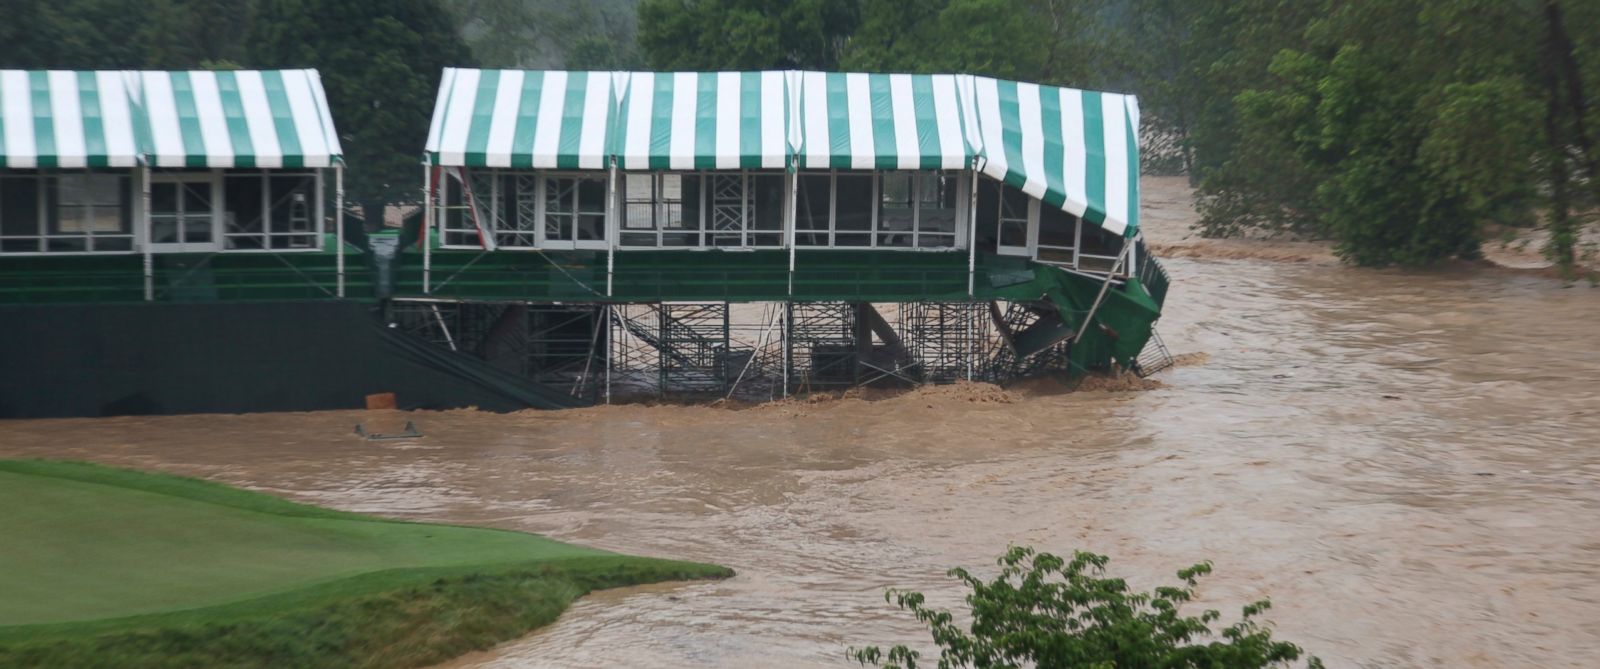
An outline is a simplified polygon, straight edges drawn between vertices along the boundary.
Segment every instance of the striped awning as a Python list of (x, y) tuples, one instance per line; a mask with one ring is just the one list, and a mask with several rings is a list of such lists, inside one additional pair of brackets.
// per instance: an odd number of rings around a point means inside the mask
[(924, 75), (805, 72), (801, 74), (802, 167), (850, 169), (960, 169), (970, 166), (973, 152), (966, 141), (957, 75)]
[(616, 95), (611, 72), (585, 72), (445, 69), (425, 151), (434, 165), (458, 167), (506, 167), (552, 169), (599, 169), (605, 167), (616, 110)]
[(127, 77), (121, 71), (37, 71), (3, 70), (0, 74), (0, 168), (29, 168), (134, 167), (141, 153), (136, 142)]
[(804, 169), (977, 169), (1044, 202), (1129, 237), (1137, 231), (1139, 191), (1138, 105), (1135, 97), (969, 76), (801, 72), (795, 71), (700, 73), (593, 73), (446, 69), (427, 146), (430, 161), (442, 166), (603, 169), (613, 157), (623, 169), (779, 169), (794, 163)]
[(223, 168), (328, 167), (343, 155), (317, 71), (308, 70), (242, 71), (139, 72), (139, 129), (146, 141), (150, 165), (157, 167)]
[(1048, 205), (1059, 207), (1115, 233), (1133, 236), (1137, 230), (1139, 193), (1138, 104), (1133, 96), (1054, 87), (975, 77), (973, 93), (981, 138), (980, 167), (983, 173), (1018, 188)]
[(784, 71), (760, 72), (678, 73), (618, 73), (618, 78), (626, 78), (626, 91), (622, 98), (615, 151), (622, 169), (783, 169), (790, 154), (788, 88)]

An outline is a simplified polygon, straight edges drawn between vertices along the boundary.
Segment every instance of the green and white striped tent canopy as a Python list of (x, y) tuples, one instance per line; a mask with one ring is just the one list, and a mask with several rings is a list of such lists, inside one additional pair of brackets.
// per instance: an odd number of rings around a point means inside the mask
[(975, 78), (973, 94), (982, 146), (979, 163), (982, 173), (1007, 183), (1044, 202), (1095, 223), (1112, 232), (1132, 236), (1137, 228), (1139, 189), (1138, 105), (1134, 96), (1044, 86), (985, 78)]
[(606, 166), (617, 107), (613, 73), (466, 69), (445, 69), (426, 147), (431, 163), (442, 166), (559, 169), (599, 169)]
[(785, 169), (790, 152), (788, 88), (785, 71), (761, 72), (676, 73), (617, 73), (618, 81), (625, 81), (614, 149), (622, 169)]
[(127, 74), (119, 71), (83, 72), (2, 70), (0, 74), (0, 167), (17, 169), (42, 168), (133, 167), (138, 163), (140, 153), (134, 130), (133, 103)]
[(315, 70), (186, 72), (138, 71), (30, 71), (0, 70), (0, 168), (35, 168), (136, 167), (142, 160), (153, 167), (192, 168), (277, 167), (329, 167), (342, 153), (319, 77)]
[(698, 73), (613, 72), (609, 73), (490, 71), (446, 69), (427, 146), (429, 161), (441, 166), (605, 169), (614, 157), (621, 169), (976, 169), (1044, 202), (1131, 238), (1138, 228), (1139, 112), (1136, 97), (970, 76), (801, 72), (797, 71)]
[(871, 169), (960, 169), (972, 166), (973, 151), (967, 141), (956, 75), (926, 75), (804, 72), (801, 76), (800, 114), (803, 121), (799, 152), (804, 168)]
[(139, 129), (148, 143), (145, 151), (152, 167), (229, 168), (330, 167), (342, 154), (318, 73), (314, 69), (263, 71), (203, 71), (181, 72), (147, 71), (138, 73), (141, 100)]

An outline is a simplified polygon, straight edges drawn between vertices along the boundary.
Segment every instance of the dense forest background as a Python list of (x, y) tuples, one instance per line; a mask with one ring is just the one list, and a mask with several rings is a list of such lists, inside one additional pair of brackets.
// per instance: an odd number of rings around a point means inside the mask
[(1198, 188), (1206, 235), (1268, 231), (1334, 239), (1342, 256), (1361, 265), (1416, 264), (1475, 256), (1492, 229), (1546, 225), (1548, 255), (1569, 272), (1578, 259), (1577, 235), (1600, 199), (1600, 0), (498, 0), (0, 0), (0, 68), (202, 68), (307, 66), (320, 68), (345, 143), (352, 200), (370, 207), (416, 199), (418, 154), (443, 66), (688, 70), (795, 68), (969, 73), (1139, 94), (1145, 112), (1147, 172), (1186, 173)]

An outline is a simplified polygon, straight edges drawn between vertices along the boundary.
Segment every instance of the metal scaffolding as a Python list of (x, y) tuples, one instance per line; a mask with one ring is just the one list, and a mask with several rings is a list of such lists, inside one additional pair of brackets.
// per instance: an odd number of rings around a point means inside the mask
[(856, 358), (857, 344), (857, 311), (850, 302), (792, 302), (786, 304), (788, 366), (786, 376), (789, 388), (795, 392), (842, 389), (856, 385), (858, 378)]
[(995, 347), (992, 342), (987, 302), (914, 302), (899, 304), (899, 323), (908, 352), (917, 362), (923, 381), (930, 383), (949, 383), (961, 380), (985, 380), (989, 378), (985, 369)]
[(589, 303), (488, 303), (396, 299), (391, 305), (390, 323), (401, 330), (535, 381), (591, 400), (646, 397), (772, 399), (789, 394), (837, 391), (861, 385), (900, 386), (950, 383), (964, 380), (1003, 383), (1025, 377), (1069, 371), (1071, 329), (1048, 302), (1003, 303), (976, 301), (898, 303), (893, 305), (841, 302), (783, 302), (761, 303), (694, 302), (609, 304)]

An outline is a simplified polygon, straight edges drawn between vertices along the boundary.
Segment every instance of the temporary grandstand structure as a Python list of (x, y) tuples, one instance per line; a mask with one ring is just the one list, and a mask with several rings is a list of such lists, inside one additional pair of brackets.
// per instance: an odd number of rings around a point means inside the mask
[(447, 249), (600, 250), (725, 248), (967, 250), (1027, 257), (1075, 270), (1108, 273), (1126, 239), (1137, 236), (1138, 108), (1134, 97), (968, 76), (805, 72), (627, 73), (446, 69), (425, 154), (441, 247)]
[[(120, 283), (134, 270), (141, 279), (143, 300), (158, 299), (158, 265), (174, 274), (159, 281), (163, 288), (179, 285), (203, 266), (212, 278), (236, 265), (198, 260), (157, 263), (162, 258), (248, 255), (333, 254), (332, 295), (345, 295), (342, 153), (318, 74), (315, 70), (227, 71), (6, 71), (0, 72), (0, 256), (55, 257), (26, 263), (29, 272), (68, 266), (89, 285), (69, 299), (125, 299)], [(308, 278), (297, 262), (286, 260), (276, 266), (244, 263), (240, 281), (258, 288), (273, 284), (272, 272)], [(325, 176), (333, 174), (336, 248), (325, 249)], [(126, 257), (142, 258), (142, 268), (129, 268)], [(237, 296), (208, 286), (222, 298)]]
[[(1001, 332), (1014, 357), (1025, 358), (1070, 340), (1080, 363), (1136, 362), (1164, 297), (1165, 277), (1138, 244), (1138, 107), (1135, 97), (970, 76), (779, 71), (690, 73), (445, 70), (425, 154), (426, 231), (420, 238), (421, 270), (403, 263), (396, 291), (399, 300), (427, 303), (432, 316), (417, 327), (444, 329), (449, 345), (493, 349), (512, 315), (557, 304), (569, 312), (576, 304), (625, 322), (629, 305), (645, 305), (660, 318), (656, 330), (630, 326), (607, 334), (598, 322), (567, 338), (597, 351), (607, 339), (632, 334), (654, 348), (663, 367), (692, 347), (732, 354), (725, 321), (671, 346), (676, 304), (771, 301), (789, 304), (782, 356), (789, 370), (797, 328), (816, 321), (860, 347), (876, 338), (902, 356), (916, 349), (873, 312), (872, 303), (953, 304), (961, 330), (1009, 323), (1033, 332)], [(820, 305), (845, 305), (838, 318), (803, 313)], [(1010, 320), (994, 301), (1033, 305)], [(944, 321), (940, 310), (911, 309), (912, 317)]]

